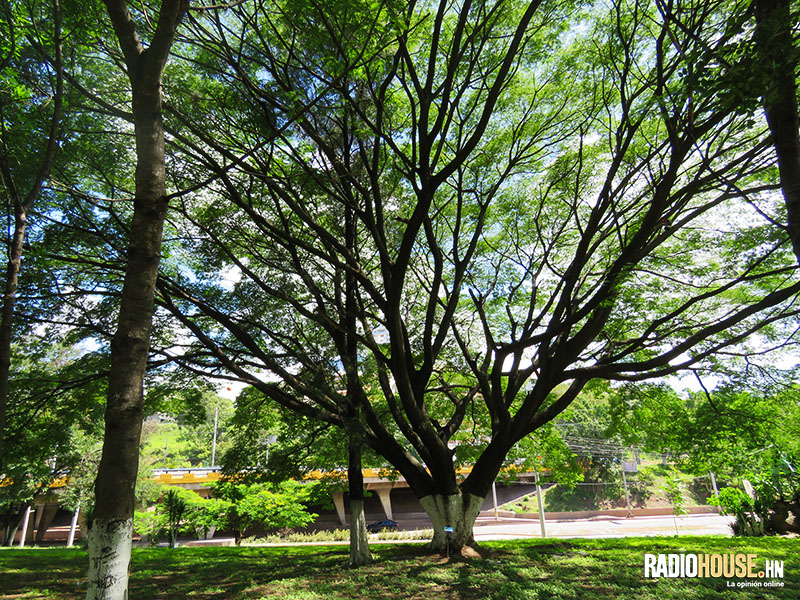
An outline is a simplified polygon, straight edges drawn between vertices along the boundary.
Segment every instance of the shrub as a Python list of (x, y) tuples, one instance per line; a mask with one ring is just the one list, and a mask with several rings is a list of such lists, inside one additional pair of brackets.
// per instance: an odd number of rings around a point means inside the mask
[(735, 515), (736, 521), (732, 527), (735, 535), (755, 536), (764, 534), (764, 525), (762, 520), (755, 510), (755, 501), (741, 489), (729, 487), (720, 490), (719, 494), (709, 498), (708, 503), (719, 507), (722, 515)]
[(683, 515), (688, 513), (685, 507), (685, 500), (681, 488), (681, 480), (680, 475), (674, 467), (671, 472), (666, 477), (664, 485), (660, 489), (664, 491), (668, 500), (671, 504), (676, 533), (678, 533), (677, 516)]
[(221, 496), (228, 504), (224, 518), (224, 527), (232, 529), (239, 544), (242, 537), (257, 530), (270, 531), (282, 529), (303, 527), (313, 522), (318, 515), (308, 511), (305, 505), (309, 491), (301, 484), (289, 481), (277, 485), (265, 484), (245, 484), (226, 481), (214, 485), (215, 493)]
[(164, 532), (166, 527), (163, 515), (155, 510), (147, 511), (136, 511), (134, 515), (134, 531), (148, 541), (153, 545), (157, 544), (159, 538)]

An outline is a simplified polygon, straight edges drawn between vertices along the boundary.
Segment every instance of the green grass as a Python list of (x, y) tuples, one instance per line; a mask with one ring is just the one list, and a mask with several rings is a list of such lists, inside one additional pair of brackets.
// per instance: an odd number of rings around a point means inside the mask
[[(190, 461), (185, 458), (187, 451), (187, 443), (180, 440), (181, 429), (174, 423), (151, 424), (143, 438), (142, 456), (147, 458), (154, 468), (186, 468), (191, 466)], [(167, 450), (165, 463), (164, 459), (165, 444)]]
[[(592, 540), (532, 540), (485, 543), (481, 546), (482, 558), (449, 561), (439, 555), (428, 555), (420, 545), (377, 545), (372, 548), (376, 560), (370, 567), (347, 569), (347, 548), (342, 546), (310, 546), (275, 548), (229, 548), (134, 549), (129, 597), (136, 599), (162, 599), (166, 598), (215, 599), (333, 600), (356, 599), (430, 600), (603, 599), (660, 600), (800, 598), (800, 540), (781, 538), (665, 537)], [(740, 589), (727, 587), (726, 579), (643, 579), (643, 554), (661, 552), (718, 553), (741, 552), (758, 554), (758, 563), (766, 559), (785, 560), (785, 587), (770, 589)], [(0, 549), (0, 598), (82, 598), (86, 553), (80, 550), (52, 549)]]

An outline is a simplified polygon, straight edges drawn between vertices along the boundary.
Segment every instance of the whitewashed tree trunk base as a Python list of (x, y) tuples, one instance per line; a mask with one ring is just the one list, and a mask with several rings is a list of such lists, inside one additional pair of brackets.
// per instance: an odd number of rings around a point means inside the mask
[(364, 501), (361, 499), (358, 500), (350, 499), (350, 567), (362, 566), (370, 563), (372, 558), (368, 542), (368, 538), (364, 508)]
[(127, 600), (127, 590), (133, 526), (133, 519), (124, 520), (94, 521), (88, 536), (89, 544), (89, 560), (88, 583), (86, 600)]
[[(444, 554), (447, 552), (456, 553), (466, 546), (476, 546), (473, 534), (474, 523), (485, 499), (471, 494), (455, 494), (446, 496), (442, 495), (432, 495), (421, 498), (420, 502), (431, 520), (433, 528), (433, 538), (428, 546), (433, 550)], [(453, 533), (444, 532), (445, 527), (453, 527)]]

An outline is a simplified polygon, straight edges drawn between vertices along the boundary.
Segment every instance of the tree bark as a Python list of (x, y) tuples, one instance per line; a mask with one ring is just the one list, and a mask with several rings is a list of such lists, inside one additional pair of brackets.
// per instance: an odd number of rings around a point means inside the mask
[(4, 436), (6, 420), (11, 362), (11, 351), (13, 320), (15, 302), (27, 223), (27, 210), (19, 203), (15, 201), (15, 223), (13, 236), (9, 250), (9, 254), (3, 298), (2, 315), (0, 319), (0, 474), (3, 474), (4, 454)]
[[(364, 487), (362, 465), (363, 434), (360, 421), (361, 413), (359, 398), (362, 389), (358, 382), (359, 377), (357, 344), (354, 335), (348, 335), (338, 343), (342, 349), (343, 363), (346, 372), (348, 391), (344, 405), (341, 409), (344, 417), (348, 441), (348, 486), (350, 506), (350, 567), (363, 566), (370, 563), (372, 559), (369, 546), (364, 509)], [(345, 292), (343, 321), (347, 332), (353, 331), (357, 323), (356, 281), (351, 273), (346, 273), (345, 278)], [(348, 207), (345, 212), (345, 242), (349, 251), (354, 252), (356, 248), (356, 233), (355, 222), (352, 210)]]
[(798, 115), (795, 75), (797, 68), (793, 46), (792, 25), (789, 0), (754, 0), (756, 31), (755, 37), (761, 68), (765, 69), (770, 84), (763, 95), (763, 104), (778, 162), (781, 189), (787, 210), (787, 232), (791, 240), (793, 252), (800, 264), (800, 122)]
[(362, 566), (370, 563), (372, 559), (369, 546), (364, 509), (364, 490), (362, 466), (362, 444), (359, 433), (351, 430), (348, 434), (348, 487), (350, 507), (350, 567)]
[[(464, 547), (476, 547), (473, 531), (475, 522), (485, 498), (466, 493), (458, 493), (450, 495), (431, 495), (420, 498), (420, 502), (431, 520), (433, 528), (433, 537), (429, 545), (430, 549), (443, 554), (447, 553), (452, 554), (461, 552)], [(452, 527), (452, 532), (445, 530)]]
[(149, 47), (144, 49), (135, 31), (135, 26), (124, 0), (106, 0), (106, 6), (124, 55), (132, 90), (132, 104), (137, 156), (134, 208), (128, 243), (126, 271), (116, 332), (111, 345), (112, 354), (108, 388), (103, 449), (96, 482), (94, 520), (89, 536), (89, 578), (86, 599), (118, 600), (126, 598), (134, 506), (134, 493), (138, 470), (139, 449), (143, 412), (143, 381), (148, 357), (155, 288), (160, 259), (163, 225), (167, 208), (164, 129), (162, 118), (161, 77), (178, 24), (188, 5), (184, 0), (163, 0), (157, 27)]

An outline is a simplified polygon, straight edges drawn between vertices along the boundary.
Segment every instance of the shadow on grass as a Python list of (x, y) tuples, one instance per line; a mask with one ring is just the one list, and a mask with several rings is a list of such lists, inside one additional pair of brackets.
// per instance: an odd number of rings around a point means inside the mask
[[(220, 548), (138, 549), (133, 552), (130, 598), (144, 599), (182, 599), (357, 600), (463, 600), (588, 599), (635, 600), (790, 599), (800, 598), (800, 540), (765, 538), (761, 539), (679, 537), (671, 538), (636, 538), (605, 540), (535, 540), (483, 543), (480, 558), (455, 560), (428, 554), (418, 545), (381, 545), (373, 548), (375, 563), (358, 569), (347, 568), (347, 547), (329, 546), (270, 548)], [(643, 553), (724, 553), (741, 552), (757, 554), (759, 562), (765, 558), (785, 560), (785, 587), (759, 590), (728, 588), (725, 579), (644, 579), (643, 574)], [(18, 550), (0, 549), (0, 598), (82, 598), (87, 557), (84, 551), (42, 549)]]

